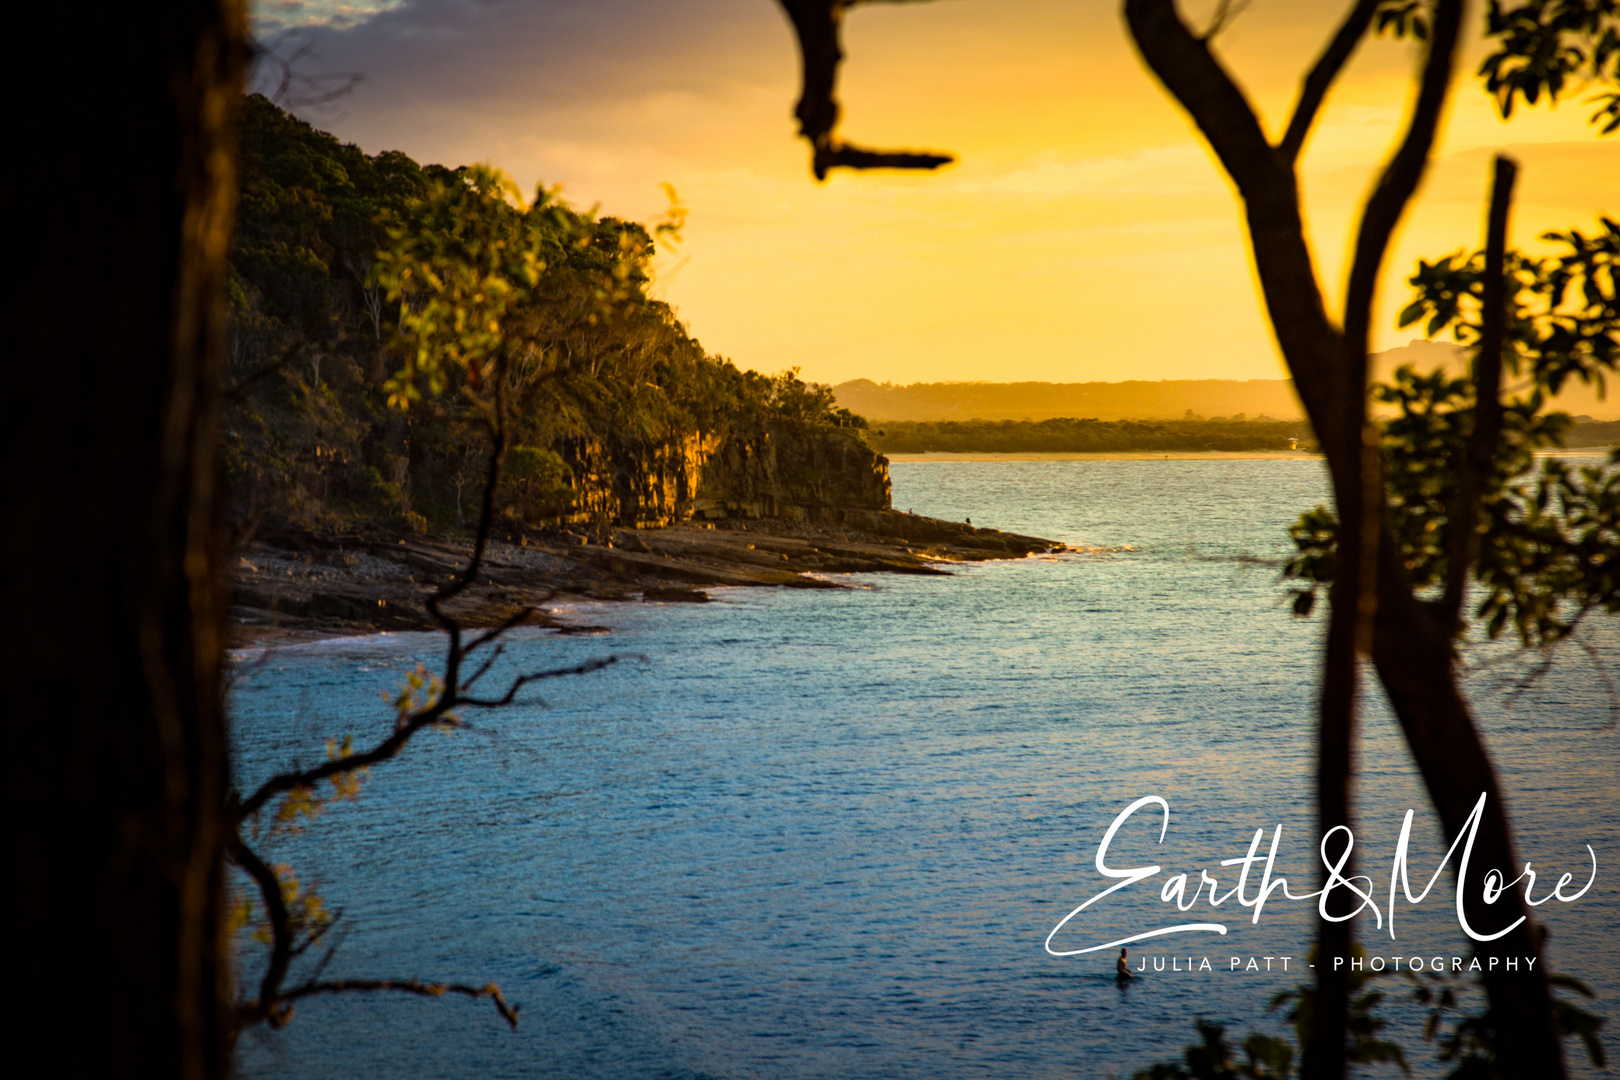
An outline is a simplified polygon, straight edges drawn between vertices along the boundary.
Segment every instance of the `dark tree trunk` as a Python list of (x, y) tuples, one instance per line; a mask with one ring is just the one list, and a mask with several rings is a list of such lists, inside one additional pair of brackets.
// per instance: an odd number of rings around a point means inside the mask
[(157, 5), (29, 5), (13, 38), (54, 62), (12, 101), (10, 297), (3, 536), (5, 815), (8, 1023), (26, 1076), (224, 1076), (230, 996), (221, 893), (226, 757), (221, 681), (223, 596), (217, 414), (224, 335), (224, 267), (235, 188), (233, 127), (245, 55), (242, 11), (234, 0), (185, 0)]
[[(1506, 881), (1517, 878), (1525, 863), (1516, 852), (1496, 773), (1456, 679), (1450, 634), (1400, 583), (1400, 567), (1385, 545), (1372, 658), (1439, 816), (1448, 845), (1459, 837), (1481, 794), (1488, 796), (1473, 848), (1468, 881), (1456, 880), (1470, 925), (1479, 933), (1490, 935), (1523, 918), (1518, 927), (1495, 941), (1471, 944), (1482, 961), (1490, 957), (1539, 957), (1542, 950), (1521, 891), (1509, 888), (1492, 907), (1482, 901), (1483, 876), (1491, 869), (1501, 870)], [(1538, 961), (1533, 972), (1521, 964), (1509, 972), (1505, 963), (1483, 973), (1497, 1036), (1495, 1047), (1502, 1076), (1551, 1077), (1563, 1075), (1559, 1037), (1553, 1025), (1544, 963)], [(1433, 870), (1414, 857), (1411, 871), (1417, 890)], [(1397, 910), (1405, 905), (1397, 893)]]
[[(1318, 797), (1320, 834), (1349, 822), (1355, 727), (1355, 660), (1370, 652), (1450, 842), (1483, 791), (1490, 796), (1475, 850), (1480, 875), (1494, 867), (1512, 881), (1519, 866), (1492, 765), (1457, 684), (1450, 635), (1415, 598), (1383, 519), (1384, 492), (1376, 441), (1366, 423), (1367, 338), (1374, 288), (1392, 233), (1424, 172), (1450, 79), (1462, 7), (1460, 0), (1439, 0), (1409, 125), (1364, 209), (1345, 302), (1344, 326), (1336, 328), (1326, 316), (1301, 221), (1295, 160), (1321, 99), (1373, 17), (1376, 2), (1359, 0), (1311, 72), (1282, 144), (1270, 145), (1251, 106), (1208, 47), (1182, 20), (1174, 0), (1123, 0), (1127, 23), (1144, 60), (1193, 118), (1242, 194), (1258, 277), (1274, 331), (1327, 460), (1341, 527), (1320, 707)], [(1553, 1078), (1565, 1075), (1543, 965), (1533, 972), (1495, 973), (1486, 980), (1504, 1075)], [(1311, 1080), (1339, 1080), (1345, 1073), (1347, 974), (1319, 961), (1317, 975), (1321, 1002), (1302, 1056), (1302, 1075)], [(1480, 955), (1538, 955), (1527, 922), (1510, 935), (1479, 947)], [(1318, 942), (1321, 957), (1340, 955), (1350, 946), (1349, 925), (1323, 923)], [(1510, 922), (1526, 911), (1520, 893), (1508, 892), (1492, 917)], [(1481, 908), (1476, 882), (1469, 909)]]

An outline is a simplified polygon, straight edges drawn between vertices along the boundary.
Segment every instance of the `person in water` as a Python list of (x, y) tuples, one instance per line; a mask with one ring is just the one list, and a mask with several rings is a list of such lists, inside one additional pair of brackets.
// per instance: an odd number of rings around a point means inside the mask
[(1119, 956), (1116, 962), (1116, 978), (1120, 981), (1124, 981), (1131, 980), (1133, 977), (1128, 968), (1127, 959), (1128, 950), (1125, 948), (1121, 948)]

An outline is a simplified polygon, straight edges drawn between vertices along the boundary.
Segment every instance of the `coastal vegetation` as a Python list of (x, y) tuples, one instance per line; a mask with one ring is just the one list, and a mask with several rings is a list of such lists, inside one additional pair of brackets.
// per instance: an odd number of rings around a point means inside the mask
[[(1239, 416), (1172, 420), (1108, 420), (1060, 418), (1046, 420), (872, 421), (867, 438), (874, 448), (885, 454), (938, 452), (1075, 453), (1240, 451), (1317, 450), (1309, 424), (1302, 420), (1249, 419)], [(1582, 417), (1559, 425), (1560, 446), (1572, 448), (1608, 447), (1620, 443), (1620, 421), (1601, 422)], [(1397, 407), (1404, 400), (1395, 382), (1379, 403)]]
[[(329, 530), (383, 525), (435, 531), (467, 527), (488, 447), (479, 434), (480, 378), (489, 343), (461, 333), (422, 337), (449, 288), (480, 299), (465, 314), (477, 325), (499, 323), (512, 421), (508, 459), (498, 501), (509, 528), (579, 521), (626, 525), (661, 524), (690, 515), (701, 501), (721, 512), (766, 512), (784, 502), (886, 505), (886, 480), (855, 416), (837, 407), (828, 388), (802, 382), (795, 370), (764, 376), (706, 352), (669, 306), (649, 293), (657, 243), (677, 243), (683, 210), (673, 201), (665, 219), (650, 227), (576, 210), (543, 189), (528, 207), (501, 176), (488, 169), (420, 165), (398, 151), (367, 155), (253, 95), (242, 105), (242, 194), (229, 265), (230, 326), (225, 451), (232, 515), (239, 533), (288, 527)], [(452, 254), (482, 259), (463, 283), (434, 278), (433, 259)], [(461, 386), (446, 386), (440, 352), (472, 364)], [(497, 276), (504, 291), (481, 290)]]
[(1171, 421), (1107, 421), (1095, 419), (1053, 419), (1041, 421), (981, 420), (951, 421), (887, 421), (875, 426), (870, 435), (871, 443), (883, 453), (969, 452), (1073, 452), (1100, 453), (1146, 451), (1272, 451), (1315, 448), (1305, 422), (1236, 417)]

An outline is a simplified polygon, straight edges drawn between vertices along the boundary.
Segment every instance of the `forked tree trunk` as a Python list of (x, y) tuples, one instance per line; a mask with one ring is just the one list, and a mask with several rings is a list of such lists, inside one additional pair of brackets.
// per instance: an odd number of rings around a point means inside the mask
[(221, 678), (223, 611), (217, 415), (224, 342), (224, 267), (235, 184), (233, 127), (245, 57), (242, 12), (235, 0), (182, 0), (156, 5), (27, 5), (11, 38), (51, 60), (12, 101), (8, 353), (3, 536), (4, 838), (9, 1061), (23, 1060), (22, 1076), (225, 1076), (229, 997), (221, 892), (226, 757)]
[[(1367, 335), (1374, 288), (1392, 232), (1422, 176), (1448, 89), (1462, 7), (1461, 0), (1439, 0), (1409, 126), (1363, 210), (1341, 329), (1328, 320), (1304, 233), (1294, 163), (1324, 94), (1375, 16), (1376, 0), (1357, 0), (1307, 79), (1284, 141), (1270, 143), (1246, 97), (1201, 38), (1182, 21), (1174, 0), (1124, 0), (1127, 24), (1144, 60), (1197, 123), (1244, 200), (1251, 248), (1271, 324), (1326, 457), (1341, 527), (1320, 709), (1318, 781), (1319, 828), (1323, 834), (1349, 821), (1354, 741), (1355, 658), (1370, 652), (1449, 839), (1456, 839), (1481, 792), (1488, 796), (1471, 870), (1499, 869), (1510, 882), (1521, 870), (1489, 757), (1456, 682), (1450, 635), (1415, 598), (1384, 521), (1381, 467), (1365, 421)], [(1543, 965), (1527, 972), (1521, 962), (1516, 973), (1499, 970), (1486, 978), (1503, 1076), (1548, 1078), (1565, 1075)], [(1319, 960), (1317, 973), (1320, 1002), (1304, 1052), (1303, 1073), (1307, 1080), (1339, 1080), (1345, 1072), (1347, 973)], [(1509, 890), (1491, 910), (1483, 908), (1476, 876), (1468, 902), (1469, 915), (1494, 930), (1529, 912), (1520, 893)], [(1476, 946), (1481, 956), (1536, 956), (1539, 951), (1526, 921), (1506, 937)], [(1343, 954), (1350, 944), (1348, 924), (1323, 923), (1318, 945), (1324, 958)]]

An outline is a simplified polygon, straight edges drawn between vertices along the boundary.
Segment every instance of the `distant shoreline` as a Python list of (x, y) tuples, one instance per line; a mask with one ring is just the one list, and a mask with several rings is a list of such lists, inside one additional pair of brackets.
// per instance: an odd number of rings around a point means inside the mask
[[(1065, 452), (1013, 452), (958, 452), (890, 453), (885, 455), (891, 463), (998, 462), (1031, 461), (1150, 461), (1253, 460), (1322, 460), (1321, 453), (1302, 451), (1169, 451)], [(1536, 452), (1536, 456), (1592, 455), (1597, 456), (1606, 455), (1610, 448), (1603, 446), (1588, 446)]]
[(1321, 460), (1322, 455), (1311, 451), (1124, 451), (1102, 452), (960, 452), (886, 453), (890, 463), (1040, 461), (1168, 460), (1174, 461), (1201, 460)]
[[(556, 618), (549, 605), (580, 600), (674, 603), (707, 602), (707, 586), (846, 587), (826, 576), (859, 573), (947, 574), (946, 564), (1018, 558), (1065, 549), (1060, 542), (888, 510), (849, 510), (829, 511), (822, 522), (732, 518), (641, 529), (590, 527), (535, 529), (491, 541), (478, 583), (452, 601), (452, 612), (465, 626), (490, 627), (515, 619), (563, 633), (604, 632), (604, 628), (574, 625)], [(377, 632), (438, 629), (424, 602), (465, 567), (471, 551), (469, 540), (380, 531), (339, 534), (287, 527), (240, 548), (232, 568), (231, 648), (279, 645)]]

